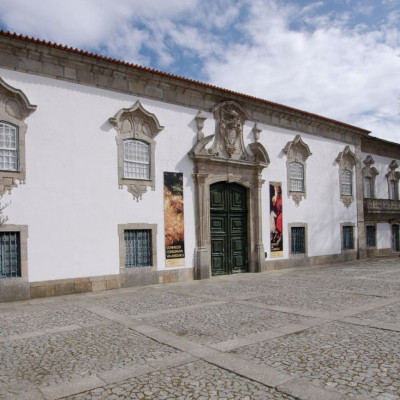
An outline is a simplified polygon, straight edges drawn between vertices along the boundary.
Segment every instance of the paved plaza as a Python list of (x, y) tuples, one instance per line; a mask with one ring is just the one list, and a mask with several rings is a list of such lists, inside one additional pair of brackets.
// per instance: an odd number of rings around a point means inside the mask
[(391, 400), (400, 399), (400, 258), (392, 257), (269, 272), (260, 274), (240, 274), (184, 283), (134, 288), (0, 304), (0, 399), (66, 399), (70, 400), (103, 399), (249, 399), (311, 399), (315, 400), (364, 399)]

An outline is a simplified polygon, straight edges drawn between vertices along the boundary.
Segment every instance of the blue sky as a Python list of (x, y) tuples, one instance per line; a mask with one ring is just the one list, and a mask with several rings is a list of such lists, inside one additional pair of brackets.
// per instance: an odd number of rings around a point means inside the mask
[(99, 0), (0, 0), (0, 27), (7, 30), (83, 49), (231, 89), (319, 114), (371, 130), (373, 136), (400, 142), (400, 0), (325, 0), (321, 1), (291, 0), (122, 0), (115, 1)]

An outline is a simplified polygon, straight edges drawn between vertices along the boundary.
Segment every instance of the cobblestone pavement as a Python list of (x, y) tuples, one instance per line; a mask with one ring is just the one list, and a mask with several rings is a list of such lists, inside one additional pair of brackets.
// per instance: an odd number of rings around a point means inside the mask
[(135, 288), (0, 304), (0, 399), (68, 400), (99, 399), (298, 399), (321, 400), (359, 399), (391, 400), (400, 399), (400, 259), (394, 257), (267, 272), (262, 274), (244, 274), (214, 278), (210, 280)]

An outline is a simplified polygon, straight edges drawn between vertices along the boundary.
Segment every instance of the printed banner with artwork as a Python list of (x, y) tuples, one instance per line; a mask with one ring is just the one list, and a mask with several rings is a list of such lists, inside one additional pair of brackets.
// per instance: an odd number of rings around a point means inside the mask
[(166, 267), (179, 266), (185, 266), (184, 238), (184, 214), (183, 191), (183, 173), (164, 172), (164, 205), (165, 227)]
[(270, 182), (269, 189), (270, 187), (270, 237), (271, 257), (274, 258), (283, 257), (283, 235), (282, 226), (283, 228), (282, 219), (283, 216), (282, 211), (282, 184), (277, 182)]

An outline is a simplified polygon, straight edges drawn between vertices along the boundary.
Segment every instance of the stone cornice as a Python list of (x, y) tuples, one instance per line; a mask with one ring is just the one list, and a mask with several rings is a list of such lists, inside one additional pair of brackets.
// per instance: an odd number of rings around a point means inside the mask
[(112, 59), (64, 46), (12, 34), (0, 30), (0, 68), (9, 69), (96, 87), (153, 99), (205, 111), (209, 111), (222, 101), (232, 100), (238, 102), (247, 112), (252, 121), (295, 131), (328, 138), (346, 143), (360, 144), (360, 139), (368, 135), (369, 131), (347, 124), (317, 115), (247, 95), (144, 67)]

